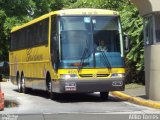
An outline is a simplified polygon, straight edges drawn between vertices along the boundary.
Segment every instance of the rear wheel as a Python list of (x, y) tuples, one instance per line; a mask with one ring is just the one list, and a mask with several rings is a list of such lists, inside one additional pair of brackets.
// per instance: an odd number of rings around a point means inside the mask
[(17, 80), (18, 90), (21, 94), (22, 92), (22, 84), (21, 79), (18, 73), (17, 76)]
[(109, 92), (100, 92), (100, 96), (102, 100), (108, 100)]
[(21, 76), (22, 89), (22, 92), (26, 94), (27, 92), (28, 94), (28, 91), (25, 84), (25, 78), (23, 73)]

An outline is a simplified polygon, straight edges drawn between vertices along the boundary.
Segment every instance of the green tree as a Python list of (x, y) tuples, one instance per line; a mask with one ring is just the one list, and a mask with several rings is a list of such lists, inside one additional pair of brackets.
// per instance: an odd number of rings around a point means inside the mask
[(63, 7), (72, 3), (76, 2), (76, 0), (0, 0), (0, 61), (4, 60), (8, 60), (8, 55), (10, 36), (10, 32), (12, 27), (15, 26), (20, 25), (29, 21), (32, 19), (33, 19), (49, 12), (55, 10), (63, 9)]
[(124, 0), (113, 0), (115, 1), (111, 0), (79, 0), (73, 4), (70, 4), (72, 5), (68, 8), (89, 8), (87, 7), (92, 8), (98, 8), (105, 9), (120, 10), (121, 9), (121, 5), (122, 6), (129, 1)]
[(65, 5), (66, 6), (70, 4), (68, 3), (74, 3), (75, 0), (33, 0), (36, 6), (36, 8), (33, 15), (34, 18), (47, 13), (53, 11), (63, 9)]
[(6, 51), (6, 49), (4, 48), (7, 48), (2, 46), (6, 46), (7, 43), (6, 42), (4, 39), (5, 39), (5, 36), (3, 32), (2, 33), (3, 29), (3, 23), (5, 22), (6, 16), (5, 12), (2, 10), (0, 10), (0, 60), (4, 58), (4, 54), (3, 56), (4, 51)]
[(13, 26), (22, 24), (22, 23), (26, 22), (31, 19), (29, 16), (33, 11), (35, 7), (34, 2), (33, 4), (32, 0), (0, 0), (0, 32), (0, 61), (4, 60), (8, 60), (9, 41), (10, 39), (10, 31)]
[(130, 45), (131, 49), (130, 50), (126, 55), (126, 64), (128, 69), (127, 74), (128, 72), (127, 82), (140, 82), (144, 83), (144, 55), (143, 38), (143, 30), (142, 19), (139, 14), (137, 8), (135, 8), (132, 4), (128, 6), (124, 6), (120, 13), (121, 13), (121, 19), (122, 23), (123, 31), (128, 34), (130, 41)]

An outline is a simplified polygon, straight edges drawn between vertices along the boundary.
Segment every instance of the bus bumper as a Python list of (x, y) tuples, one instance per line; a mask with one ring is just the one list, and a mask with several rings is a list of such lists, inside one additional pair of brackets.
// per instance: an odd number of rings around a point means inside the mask
[(125, 82), (124, 78), (110, 78), (106, 80), (101, 79), (103, 80), (74, 80), (76, 79), (72, 80), (60, 80), (56, 82), (53, 82), (53, 89), (52, 87), (53, 92), (64, 93), (76, 93), (93, 92), (99, 92), (116, 91), (123, 91), (125, 88)]

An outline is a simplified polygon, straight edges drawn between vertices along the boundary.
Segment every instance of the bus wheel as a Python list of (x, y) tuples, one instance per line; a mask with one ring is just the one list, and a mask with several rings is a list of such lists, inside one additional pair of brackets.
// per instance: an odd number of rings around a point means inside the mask
[(50, 97), (51, 100), (56, 99), (57, 99), (57, 94), (53, 92), (53, 83), (51, 79), (50, 82), (50, 89), (49, 93)]
[(21, 80), (19, 74), (17, 74), (18, 87), (18, 90), (21, 94), (22, 92), (22, 85)]
[(46, 83), (47, 91), (49, 94), (50, 99), (53, 99), (53, 94), (52, 90), (53, 84), (52, 83), (50, 74), (48, 73), (46, 77)]
[(27, 93), (27, 89), (25, 85), (25, 79), (23, 73), (21, 76), (21, 81), (22, 85), (21, 83), (22, 87), (22, 92), (26, 94)]
[(102, 100), (108, 100), (109, 92), (100, 92), (100, 96)]
[(50, 91), (50, 98), (51, 100), (54, 99), (54, 95), (52, 91), (53, 84), (51, 80), (50, 83), (50, 88), (51, 86)]

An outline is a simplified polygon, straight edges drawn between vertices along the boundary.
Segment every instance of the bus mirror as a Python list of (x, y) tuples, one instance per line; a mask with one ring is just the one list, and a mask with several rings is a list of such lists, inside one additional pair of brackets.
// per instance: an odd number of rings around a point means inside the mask
[(128, 35), (125, 35), (124, 44), (125, 42), (124, 46), (125, 44), (125, 48), (124, 48), (126, 52), (129, 52), (130, 46), (130, 41)]

